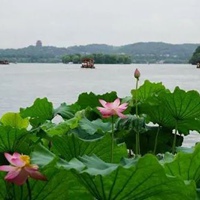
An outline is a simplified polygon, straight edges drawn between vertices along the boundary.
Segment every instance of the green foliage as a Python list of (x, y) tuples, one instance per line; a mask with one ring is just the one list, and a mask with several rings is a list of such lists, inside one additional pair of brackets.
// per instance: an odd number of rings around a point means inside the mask
[(7, 194), (5, 181), (4, 180), (4, 175), (5, 177), (4, 173), (0, 173), (0, 183), (1, 187), (0, 194), (0, 199), (2, 200), (6, 199)]
[[(200, 94), (196, 91), (189, 91), (187, 92), (177, 87), (171, 92), (163, 87), (159, 82), (158, 84), (152, 83), (148, 82), (150, 81), (145, 81), (145, 83), (138, 89), (137, 94), (138, 101), (140, 114), (147, 114), (147, 120), (156, 124), (156, 123), (163, 127), (174, 129), (175, 127), (181, 133), (185, 134), (185, 135), (189, 134), (189, 130), (193, 130), (200, 131), (200, 125), (199, 121), (200, 115)], [(132, 92), (133, 97), (133, 103), (135, 98), (136, 92), (134, 89)]]
[(75, 113), (76, 112), (75, 107), (67, 105), (66, 103), (62, 103), (59, 107), (54, 110), (54, 116), (59, 115), (63, 118), (65, 119), (69, 119), (73, 117), (74, 117)]
[[(135, 98), (137, 98), (137, 104), (139, 108), (139, 116), (145, 116), (145, 121), (160, 125), (157, 127), (162, 127), (169, 132), (173, 133), (174, 137), (173, 143), (172, 152), (175, 151), (175, 146), (182, 144), (180, 142), (181, 140), (177, 138), (182, 134), (187, 135), (191, 130), (195, 130), (199, 132), (200, 128), (199, 118), (200, 114), (200, 94), (196, 91), (187, 91), (182, 90), (178, 87), (175, 88), (173, 92), (171, 92), (168, 90), (160, 83), (155, 84), (148, 81), (144, 81), (146, 82), (137, 90), (132, 90), (132, 112), (134, 115), (135, 111), (136, 102)], [(170, 149), (168, 147), (165, 151)], [(172, 131), (175, 130), (175, 133)], [(177, 137), (177, 133), (179, 134)]]
[(65, 63), (73, 62), (74, 64), (79, 63), (81, 63), (84, 58), (90, 58), (94, 59), (95, 63), (98, 64), (130, 64), (132, 61), (130, 56), (126, 55), (122, 55), (114, 54), (116, 55), (104, 54), (93, 54), (85, 56), (84, 55), (76, 54), (74, 55), (66, 55), (62, 57), (62, 62)]
[[(32, 200), (49, 200), (56, 199), (60, 200), (67, 199), (77, 199), (90, 200), (91, 196), (72, 174), (71, 172), (65, 170), (59, 169), (59, 170), (54, 167), (50, 165), (49, 165), (42, 169), (42, 173), (46, 175), (48, 177), (48, 181), (42, 182), (44, 181), (36, 181), (32, 179), (30, 179), (30, 186), (32, 194)], [(25, 200), (29, 199), (27, 191), (26, 185), (20, 186), (21, 187), (10, 184), (5, 185), (5, 182), (2, 181), (1, 187), (0, 198), (1, 200), (6, 199)], [(7, 194), (6, 198), (5, 199), (5, 194)]]
[[(33, 160), (41, 165), (49, 165), (49, 163), (55, 163), (59, 169), (66, 170), (70, 170), (85, 187), (89, 191), (91, 195), (97, 199), (164, 199), (168, 198), (176, 200), (180, 198), (183, 199), (195, 199), (196, 195), (195, 185), (193, 181), (186, 183), (180, 177), (170, 176), (166, 175), (163, 167), (154, 156), (150, 154), (138, 159), (123, 159), (120, 164), (115, 164), (107, 163), (95, 156), (84, 156), (79, 159), (81, 160), (73, 159), (69, 162), (62, 160), (58, 160), (57, 165), (55, 162), (56, 156), (51, 153), (50, 151), (46, 150), (42, 147), (38, 147), (31, 156), (33, 156)], [(44, 161), (44, 157), (48, 158), (48, 161)], [(73, 186), (70, 190), (74, 191)]]
[(200, 154), (200, 144), (197, 144), (193, 150), (193, 152), (189, 153), (179, 152), (171, 162), (168, 162), (164, 164), (164, 167), (167, 174), (174, 176), (174, 175), (177, 176), (181, 177), (184, 180), (194, 180), (198, 185), (200, 182), (200, 170), (199, 166)]
[(93, 121), (89, 121), (88, 119), (84, 118), (80, 120), (79, 125), (80, 123), (80, 128), (82, 129), (90, 135), (92, 135), (99, 131), (102, 132), (110, 131), (111, 129), (111, 124), (109, 123), (103, 123), (102, 120), (98, 119)]
[[(159, 124), (160, 126), (167, 127), (172, 129), (176, 127), (181, 133), (185, 134), (189, 134), (189, 130), (194, 130), (199, 131), (200, 129), (199, 117), (200, 113), (200, 94), (196, 91), (190, 91), (186, 92), (177, 87), (173, 92), (168, 92), (167, 90), (163, 90), (159, 93), (152, 91), (151, 98), (148, 92), (148, 97), (143, 99), (140, 97), (143, 93), (141, 95), (140, 89), (138, 90), (139, 98), (143, 100), (144, 104), (140, 103), (141, 113), (147, 114), (151, 122)], [(141, 91), (148, 91), (146, 88), (146, 90)]]
[(29, 120), (32, 126), (34, 127), (39, 125), (43, 123), (47, 120), (51, 120), (53, 117), (53, 106), (51, 102), (48, 102), (47, 98), (39, 99), (39, 98), (35, 100), (33, 105), (32, 106), (25, 109), (21, 108), (20, 111), (20, 115), (25, 118), (27, 117), (31, 118)]
[[(71, 121), (73, 120), (68, 121), (70, 120), (62, 122), (61, 122), (58, 124), (57, 125), (51, 122), (48, 122), (44, 124), (40, 127), (46, 134), (47, 136), (51, 138), (52, 137), (55, 135), (62, 135), (66, 133), (70, 130), (70, 121)], [(73, 123), (74, 125), (74, 122)]]
[[(55, 136), (52, 138), (52, 142), (54, 149), (58, 152), (61, 157), (68, 161), (69, 161), (74, 158), (79, 158), (80, 156), (87, 155), (91, 155), (95, 154), (96, 155), (100, 158), (108, 162), (110, 161), (110, 156), (111, 158), (110, 151), (111, 139), (110, 135), (107, 134), (103, 137), (99, 138), (95, 140), (83, 140), (77, 136), (73, 134), (68, 134), (70, 135), (59, 136)], [(126, 148), (123, 144), (119, 146), (115, 144), (114, 153), (114, 161), (118, 163), (121, 158), (121, 155), (127, 155)]]
[(200, 129), (200, 125), (198, 121), (196, 120), (200, 115), (200, 94), (196, 91), (190, 91), (186, 92), (177, 87), (176, 87), (174, 91), (171, 93), (161, 93), (158, 97), (158, 99), (162, 105), (169, 114), (168, 117), (170, 117), (173, 122), (174, 125), (173, 129), (177, 124), (177, 129), (181, 132), (179, 133), (187, 134), (191, 130), (195, 130), (199, 131)]
[(142, 102), (148, 101), (148, 99), (154, 95), (157, 95), (164, 90), (166, 90), (165, 86), (160, 82), (161, 83), (153, 83), (148, 80), (145, 80), (144, 82), (137, 91), (137, 93), (136, 95), (136, 91), (134, 88), (131, 92), (133, 99), (134, 101), (136, 96), (137, 95), (137, 99)]
[(23, 128), (25, 129), (27, 128), (29, 124), (29, 120), (27, 118), (23, 119), (20, 115), (21, 114), (17, 113), (10, 112), (5, 114), (1, 117), (0, 122), (5, 126), (10, 126), (14, 128), (23, 129)]
[[(191, 129), (200, 132), (200, 96), (198, 91), (185, 91), (177, 87), (171, 92), (160, 83), (153, 83), (146, 81), (136, 90), (131, 91), (131, 96), (120, 100), (128, 103), (128, 107), (124, 113), (127, 117), (121, 120), (116, 116), (109, 118), (103, 118), (97, 108), (100, 104), (99, 98), (111, 103), (118, 97), (115, 91), (99, 95), (92, 93), (84, 93), (80, 94), (77, 101), (70, 105), (63, 103), (55, 110), (52, 103), (46, 98), (36, 99), (32, 106), (20, 109), (20, 113), (7, 113), (2, 116), (0, 122), (0, 165), (7, 165), (8, 163), (4, 156), (5, 152), (11, 153), (16, 152), (31, 156), (31, 164), (37, 164), (41, 172), (47, 177), (47, 182), (29, 178), (32, 200), (71, 199), (125, 200), (152, 200), (181, 199), (194, 200), (199, 198), (200, 184), (200, 144), (189, 150), (181, 147), (185, 135), (190, 134)], [(5, 172), (0, 172), (0, 179), (1, 188), (0, 199), (7, 199), (24, 200), (28, 199), (28, 191), (26, 185), (18, 186), (4, 181)], [(139, 134), (140, 154), (136, 154), (136, 134)], [(58, 115), (62, 118), (59, 122), (53, 119)], [(134, 111), (138, 107), (138, 112)]]
[[(136, 153), (136, 132), (137, 130), (140, 134), (140, 152), (143, 156), (147, 153), (152, 153), (156, 154), (160, 153), (164, 153), (167, 151), (171, 152), (172, 151), (173, 139), (174, 135), (172, 132), (172, 130), (164, 127), (153, 126), (145, 125), (143, 120), (140, 118), (135, 117), (137, 116), (132, 115), (125, 119), (121, 119), (117, 121), (115, 134), (117, 138), (118, 143), (122, 143), (125, 142), (127, 149), (131, 150)], [(181, 146), (183, 141), (183, 137), (179, 135), (178, 134), (176, 142), (176, 146)], [(157, 138), (157, 145), (155, 145), (155, 142)]]
[(124, 162), (120, 164), (115, 164), (107, 163), (101, 160), (95, 156), (90, 157), (86, 156), (82, 156), (80, 165), (84, 166), (81, 169), (73, 165), (74, 161), (72, 163), (60, 165), (67, 169), (75, 169), (77, 176), (79, 180), (88, 190), (96, 199), (142, 199), (168, 199), (168, 198), (176, 200), (179, 199), (195, 199), (196, 193), (195, 188), (193, 182), (187, 185), (180, 178), (170, 177), (166, 175), (162, 166), (160, 165), (155, 157), (151, 155), (147, 155), (134, 162), (131, 160)]
[(192, 56), (189, 61), (189, 63), (194, 64), (200, 63), (200, 46), (198, 46)]
[(13, 127), (7, 126), (0, 126), (0, 152), (13, 152), (15, 151), (22, 152), (26, 150), (28, 154), (28, 152), (29, 152), (27, 140), (28, 138), (28, 134), (27, 130), (23, 129), (11, 128)]
[(92, 108), (94, 108), (98, 106), (101, 106), (100, 102), (99, 104), (99, 99), (104, 99), (106, 101), (110, 102), (114, 101), (117, 97), (117, 93), (113, 91), (113, 92), (108, 93), (101, 95), (97, 95), (91, 92), (89, 93), (83, 93), (79, 95), (78, 100), (75, 104), (78, 104), (80, 107), (80, 109), (84, 109), (88, 107), (88, 106)]

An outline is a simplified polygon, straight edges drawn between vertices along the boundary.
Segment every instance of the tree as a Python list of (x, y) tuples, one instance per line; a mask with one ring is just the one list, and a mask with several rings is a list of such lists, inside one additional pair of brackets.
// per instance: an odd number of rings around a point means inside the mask
[(72, 59), (72, 62), (76, 64), (80, 63), (80, 56), (78, 55), (74, 55)]
[(94, 59), (95, 63), (98, 64), (128, 64), (132, 63), (132, 60), (130, 56), (129, 55), (121, 54), (120, 55), (116, 54), (105, 54), (99, 53), (101, 54), (94, 54), (82, 55), (78, 54), (70, 55), (64, 55), (62, 58), (62, 62), (65, 63), (73, 62), (75, 64), (81, 63), (81, 61), (85, 58), (90, 58)]
[(62, 57), (62, 61), (63, 63), (67, 63), (71, 62), (71, 59), (69, 55), (66, 55)]
[(197, 65), (195, 64), (200, 63), (200, 46), (198, 47), (197, 48), (193, 54), (190, 60), (189, 59), (189, 63)]

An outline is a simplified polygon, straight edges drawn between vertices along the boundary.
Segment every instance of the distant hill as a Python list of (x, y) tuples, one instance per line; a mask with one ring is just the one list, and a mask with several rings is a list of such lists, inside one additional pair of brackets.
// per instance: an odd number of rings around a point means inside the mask
[(155, 62), (176, 63), (188, 63), (188, 62), (196, 48), (200, 45), (196, 44), (174, 44), (149, 42), (150, 43), (139, 43), (127, 45), (120, 47), (120, 51), (133, 56), (133, 59), (137, 62), (143, 57), (148, 62)]
[(23, 62), (32, 63), (43, 62), (52, 63), (50, 62), (56, 63), (62, 61), (62, 56), (69, 54), (69, 55), (76, 54), (86, 55), (91, 54), (96, 54), (100, 53), (105, 54), (126, 54), (131, 56), (133, 63), (188, 63), (196, 49), (200, 44), (172, 44), (160, 42), (142, 42), (120, 46), (114, 46), (103, 44), (91, 44), (87, 45), (73, 46), (66, 48), (62, 48), (50, 46), (45, 46), (41, 47), (35, 46), (29, 46), (24, 48), (18, 49), (0, 49), (0, 59), (6, 59), (12, 62)]

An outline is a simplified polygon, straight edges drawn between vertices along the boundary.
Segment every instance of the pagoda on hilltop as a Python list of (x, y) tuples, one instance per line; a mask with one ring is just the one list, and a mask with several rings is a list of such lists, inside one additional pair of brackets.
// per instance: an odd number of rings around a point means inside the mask
[(42, 41), (41, 40), (37, 40), (36, 45), (36, 47), (42, 47)]

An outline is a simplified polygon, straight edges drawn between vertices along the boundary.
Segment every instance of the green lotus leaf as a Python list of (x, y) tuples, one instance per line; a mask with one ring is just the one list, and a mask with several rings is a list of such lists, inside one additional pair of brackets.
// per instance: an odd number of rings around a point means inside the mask
[[(49, 200), (56, 199), (60, 200), (67, 199), (75, 199), (92, 200), (92, 197), (86, 189), (78, 181), (70, 171), (68, 171), (60, 169), (59, 170), (50, 164), (48, 166), (39, 169), (43, 175), (44, 174), (47, 178), (47, 181), (42, 181), (36, 180), (29, 178), (30, 187), (31, 191), (31, 200)], [(26, 183), (20, 187), (13, 184), (7, 183), (1, 178), (0, 182), (1, 186), (0, 199), (6, 199), (25, 200), (30, 199), (28, 195), (27, 187)], [(3, 174), (1, 171), (0, 176)]]
[[(87, 140), (83, 140), (73, 134), (67, 134), (69, 135), (58, 136), (54, 136), (52, 139), (52, 143), (54, 148), (59, 154), (60, 155), (68, 161), (75, 157), (75, 158), (79, 158), (80, 156), (87, 155), (91, 155), (95, 154), (105, 161), (110, 161), (111, 155), (110, 156), (111, 142), (111, 138), (110, 134), (106, 134), (101, 138), (94, 140), (91, 141)], [(114, 149), (114, 161), (117, 162), (124, 156), (128, 155), (127, 154), (126, 146), (124, 144), (120, 145), (115, 144)]]
[(161, 105), (167, 109), (170, 114), (170, 116), (169, 116), (172, 120), (176, 121), (176, 124), (174, 124), (174, 128), (177, 124), (178, 130), (183, 133), (187, 135), (190, 130), (195, 130), (199, 131), (200, 127), (195, 123), (196, 124), (193, 128), (193, 123), (191, 126), (191, 122), (196, 120), (200, 115), (200, 96), (198, 92), (196, 91), (191, 91), (185, 92), (187, 91), (182, 90), (178, 87), (176, 87), (173, 93), (166, 93), (164, 92), (159, 94), (158, 98), (160, 102)]
[[(45, 182), (41, 181), (32, 181), (31, 179), (30, 186), (32, 190), (32, 200), (50, 200), (55, 199), (59, 200), (70, 199), (75, 199), (92, 200), (92, 198), (88, 191), (81, 185), (70, 171), (63, 170), (59, 169), (59, 170), (53, 167), (48, 166), (43, 171), (42, 169), (42, 173), (46, 175), (48, 179), (49, 180)], [(27, 196), (24, 200), (28, 199)]]
[(19, 129), (13, 128), (9, 126), (0, 126), (0, 152), (9, 152), (20, 151), (24, 150), (28, 152), (29, 152), (29, 149), (28, 144), (26, 141), (28, 137), (29, 133), (26, 129)]
[(122, 162), (126, 165), (120, 164), (115, 164), (107, 163), (95, 156), (87, 157), (89, 156), (84, 156), (80, 158), (82, 162), (86, 167), (81, 170), (76, 170), (69, 162), (59, 166), (68, 170), (69, 170), (69, 164), (72, 168), (71, 169), (75, 173), (79, 180), (87, 189), (95, 199), (112, 200), (130, 200), (128, 199), (137, 200), (150, 200), (157, 199), (164, 200), (168, 199), (173, 200), (181, 199), (194, 200), (196, 197), (196, 189), (195, 184), (193, 181), (186, 183), (180, 178), (166, 175), (163, 167), (158, 162), (156, 157), (147, 154), (136, 162)]
[(9, 112), (7, 113), (6, 113), (1, 117), (0, 122), (3, 122), (1, 123), (5, 126), (11, 126), (11, 127), (19, 129), (24, 129), (22, 128), (26, 129), (28, 127), (29, 123), (29, 122), (28, 118), (22, 118), (19, 113)]
[(200, 121), (197, 119), (196, 118), (194, 119), (190, 118), (192, 119), (189, 119), (178, 121), (178, 128), (181, 134), (182, 132), (185, 136), (186, 135), (189, 133), (189, 130), (194, 130), (200, 133)]
[(56, 159), (56, 155), (55, 155), (50, 151), (43, 146), (44, 145), (39, 144), (34, 147), (34, 151), (31, 154), (31, 163), (36, 164), (40, 166), (45, 166), (50, 164), (48, 163), (54, 162), (52, 161)]
[(1, 172), (0, 175), (0, 183), (1, 187), (0, 194), (0, 199), (2, 200), (6, 199), (7, 193), (7, 189), (4, 178), (5, 175), (6, 174)]
[(101, 95), (97, 95), (91, 92), (89, 93), (83, 93), (79, 95), (78, 100), (75, 104), (77, 104), (82, 108), (80, 109), (84, 109), (88, 107), (88, 106), (92, 108), (94, 108), (98, 106), (100, 106), (99, 99), (104, 99), (106, 101), (110, 102), (114, 101), (117, 97), (116, 91), (115, 93), (114, 91), (112, 92)]
[(156, 94), (159, 94), (161, 91), (166, 90), (164, 86), (163, 86), (161, 82), (159, 83), (153, 83), (148, 80), (145, 80), (142, 86), (139, 87), (137, 91), (135, 89), (131, 91), (131, 93), (134, 100), (137, 95), (137, 100), (141, 101), (142, 102), (146, 101), (149, 97), (151, 97)]
[[(173, 95), (169, 95), (167, 104), (166, 104), (172, 113), (174, 114), (174, 117), (185, 118), (194, 118), (200, 116), (200, 94), (196, 91), (189, 91), (187, 92), (178, 88), (177, 86), (172, 94)], [(174, 105), (176, 109), (175, 110), (171, 109), (172, 105)], [(169, 101), (173, 99), (173, 103), (172, 101)]]
[(87, 107), (87, 108), (83, 110), (84, 115), (81, 117), (85, 118), (89, 119), (87, 120), (93, 121), (97, 119), (99, 119), (99, 113), (98, 113), (96, 108)]
[(88, 140), (90, 141), (95, 140), (101, 138), (106, 134), (102, 132), (104, 131), (99, 130), (94, 134), (87, 134), (89, 133), (79, 127), (76, 128), (70, 131), (71, 134), (75, 134), (76, 135), (83, 140), (87, 141)]
[(58, 108), (54, 110), (54, 117), (55, 115), (59, 115), (61, 116), (65, 119), (69, 119), (73, 118), (77, 110), (76, 110), (74, 106), (68, 105), (66, 103), (62, 103)]
[(111, 130), (111, 124), (107, 122), (108, 123), (103, 122), (99, 119), (90, 121), (85, 116), (85, 111), (84, 109), (81, 113), (83, 114), (80, 114), (80, 111), (76, 113), (76, 116), (79, 120), (78, 124), (80, 125), (72, 128), (75, 128), (70, 130), (70, 132), (77, 135), (84, 140), (94, 140), (100, 138), (104, 136), (105, 132), (107, 132)]
[(174, 160), (175, 155), (171, 153), (167, 152), (166, 151), (164, 155), (162, 155), (162, 159), (160, 159), (160, 163), (163, 164), (171, 162)]
[(178, 152), (173, 161), (168, 163), (165, 163), (164, 166), (166, 173), (170, 175), (177, 176), (181, 177), (183, 180), (194, 180), (197, 184), (200, 180), (200, 144), (197, 144), (195, 147), (193, 152), (192, 153)]
[[(59, 200), (68, 199), (75, 199), (92, 200), (91, 196), (85, 188), (79, 183), (74, 175), (72, 175), (70, 171), (68, 171), (56, 168), (55, 167), (56, 162), (59, 163), (66, 163), (67, 162), (60, 159), (54, 154), (43, 146), (44, 145), (38, 144), (40, 145), (35, 146), (34, 150), (31, 154), (31, 163), (33, 163), (39, 165), (41, 170), (40, 171), (46, 176), (48, 180), (47, 182), (30, 180), (31, 186), (34, 196), (33, 194), (33, 199), (35, 200), (50, 199), (48, 200), (57, 199), (61, 199)], [(74, 167), (74, 168), (78, 170), (82, 170), (84, 166), (81, 162), (75, 159), (71, 161), (70, 165), (70, 169)], [(60, 197), (56, 197), (56, 195), (58, 196)]]
[(126, 115), (126, 118), (120, 118), (117, 120), (115, 128), (120, 131), (121, 130), (126, 130), (140, 133), (140, 134), (145, 132), (146, 131), (145, 122), (144, 118), (142, 117), (138, 117), (135, 115)]
[(44, 123), (41, 127), (41, 129), (49, 136), (47, 137), (51, 137), (55, 135), (62, 135), (67, 133), (72, 129), (76, 128), (78, 125), (78, 123), (79, 119), (75, 117), (73, 118), (72, 118), (63, 122), (61, 122), (57, 124), (55, 124), (51, 122)]
[(28, 117), (30, 118), (30, 122), (33, 127), (36, 127), (43, 123), (47, 120), (51, 120), (53, 117), (53, 107), (52, 103), (47, 100), (47, 98), (42, 98), (44, 99), (37, 98), (34, 102), (34, 104), (30, 107), (25, 108), (20, 108), (20, 112), (21, 116), (25, 118)]
[(100, 130), (104, 132), (112, 131), (111, 130), (111, 124), (109, 123), (105, 123), (101, 121), (103, 120), (99, 119), (92, 121), (90, 121), (86, 118), (84, 118), (79, 121), (80, 128), (87, 132), (87, 133), (91, 135), (95, 134), (98, 130)]
[(163, 127), (167, 127), (173, 129), (176, 123), (174, 118), (172, 118), (170, 113), (167, 108), (160, 103), (161, 102), (156, 101), (152, 102), (150, 99), (149, 102), (147, 102), (145, 103), (140, 106), (141, 112), (147, 114), (147, 121), (149, 122), (153, 122), (154, 124), (158, 124)]
[[(61, 135), (69, 131), (69, 129), (70, 129), (68, 125), (64, 124), (62, 123), (64, 122), (59, 123), (58, 125), (54, 123), (48, 121), (48, 122), (45, 123), (40, 126), (41, 130), (45, 132), (46, 133), (48, 137), (52, 137), (54, 135)], [(41, 134), (40, 135), (41, 137)]]

